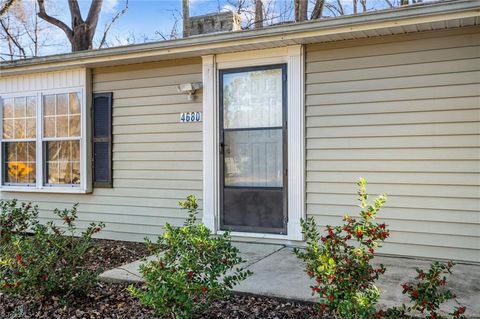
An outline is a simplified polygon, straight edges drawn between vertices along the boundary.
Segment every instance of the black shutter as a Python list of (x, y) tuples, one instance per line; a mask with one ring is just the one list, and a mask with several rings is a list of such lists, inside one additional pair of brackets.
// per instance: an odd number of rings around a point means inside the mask
[(109, 188), (113, 187), (112, 170), (112, 92), (108, 93), (93, 93), (93, 108), (92, 112), (93, 118), (93, 171), (93, 186), (99, 188)]

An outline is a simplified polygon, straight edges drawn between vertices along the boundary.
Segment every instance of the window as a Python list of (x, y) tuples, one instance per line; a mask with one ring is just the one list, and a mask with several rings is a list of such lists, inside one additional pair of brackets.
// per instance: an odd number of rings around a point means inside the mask
[(65, 188), (80, 188), (82, 179), (82, 128), (82, 96), (80, 91), (51, 94), (47, 93), (28, 96), (5, 97), (1, 100), (2, 112), (2, 186), (7, 189), (11, 187), (22, 187), (32, 189), (39, 188), (43, 189), (64, 187)]
[(44, 179), (44, 183), (51, 186), (62, 185), (80, 185), (80, 144), (81, 140), (80, 129), (81, 118), (80, 111), (80, 97), (79, 93), (72, 93), (66, 94), (62, 93), (42, 96), (44, 100), (43, 105), (43, 138), (45, 158), (44, 169), (45, 174)]
[(3, 131), (2, 135), (3, 141), (3, 155), (2, 159), (3, 175), (3, 180), (5, 185), (14, 185), (35, 186), (36, 178), (36, 97), (16, 97), (3, 100), (2, 121)]

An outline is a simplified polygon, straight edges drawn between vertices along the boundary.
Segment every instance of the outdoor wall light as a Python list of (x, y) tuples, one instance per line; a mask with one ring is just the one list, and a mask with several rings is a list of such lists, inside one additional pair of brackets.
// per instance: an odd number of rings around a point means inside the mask
[(203, 85), (203, 83), (202, 82), (196, 82), (192, 83), (187, 83), (181, 84), (177, 86), (177, 90), (179, 93), (183, 93), (188, 95), (188, 97), (187, 97), (189, 101), (193, 101), (195, 97), (194, 95), (198, 89), (199, 90), (202, 89)]

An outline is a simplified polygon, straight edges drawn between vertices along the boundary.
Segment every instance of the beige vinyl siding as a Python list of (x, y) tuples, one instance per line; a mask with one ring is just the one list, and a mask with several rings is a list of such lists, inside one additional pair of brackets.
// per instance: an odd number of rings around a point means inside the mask
[(202, 123), (179, 123), (180, 112), (202, 111), (202, 92), (197, 93), (195, 101), (188, 101), (186, 95), (178, 93), (176, 86), (182, 83), (202, 81), (201, 58), (100, 68), (93, 70), (93, 92), (113, 92), (113, 188), (109, 189), (95, 188), (92, 194), (81, 194), (2, 193), (2, 198), (17, 198), (21, 200), (29, 200), (39, 205), (43, 218), (49, 219), (54, 208), (71, 207), (72, 203), (79, 202), (79, 226), (84, 227), (93, 221), (105, 221), (106, 229), (101, 236), (114, 239), (133, 240), (143, 240), (144, 236), (158, 235), (161, 231), (161, 227), (166, 222), (177, 225), (181, 224), (187, 215), (178, 208), (178, 202), (190, 194), (196, 194), (201, 200), (202, 194)]
[(469, 28), (449, 32), (445, 31), (432, 32), (429, 39), (419, 39), (414, 35), (394, 36), (368, 40), (308, 45), (306, 52), (306, 153), (307, 215), (315, 217), (320, 225), (338, 224), (344, 214), (358, 214), (355, 180), (364, 176), (369, 182), (368, 190), (374, 194), (385, 193), (389, 195), (386, 208), (379, 216), (390, 225), (391, 235), (381, 252), (392, 254), (454, 259), (480, 262), (480, 28)]

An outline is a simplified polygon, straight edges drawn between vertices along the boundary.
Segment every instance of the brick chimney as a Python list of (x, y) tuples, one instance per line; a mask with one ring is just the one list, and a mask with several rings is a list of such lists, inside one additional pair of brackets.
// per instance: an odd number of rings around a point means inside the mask
[(241, 20), (239, 15), (233, 12), (222, 12), (218, 13), (214, 13), (198, 16), (194, 16), (189, 18), (190, 26), (190, 36), (196, 35), (212, 33), (219, 32), (227, 32), (241, 30)]

